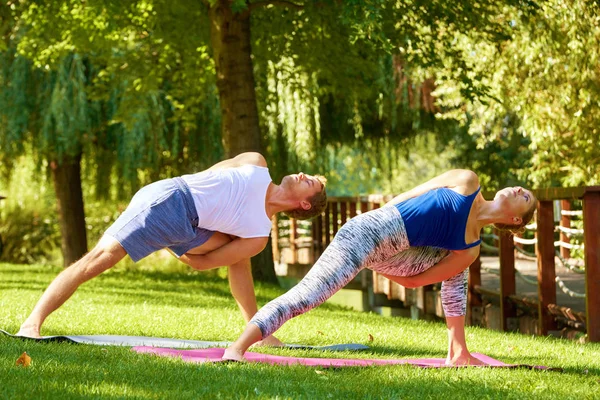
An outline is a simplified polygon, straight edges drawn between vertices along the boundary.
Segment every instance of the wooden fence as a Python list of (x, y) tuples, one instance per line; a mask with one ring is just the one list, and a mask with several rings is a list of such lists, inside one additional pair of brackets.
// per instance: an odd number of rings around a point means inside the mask
[[(485, 297), (496, 297), (500, 306), (500, 320), (502, 330), (514, 330), (514, 322), (519, 306), (535, 309), (537, 316), (537, 333), (544, 335), (557, 327), (557, 318), (561, 318), (576, 328), (586, 330), (590, 341), (600, 342), (600, 186), (587, 187), (539, 189), (534, 192), (539, 201), (536, 220), (537, 224), (535, 250), (537, 257), (538, 299), (516, 296), (515, 245), (511, 234), (499, 234), (500, 282), (500, 291), (490, 291), (481, 287), (481, 263), (478, 258), (469, 268), (468, 303), (468, 317), (472, 316), (477, 308), (481, 309)], [(394, 196), (370, 195), (355, 197), (329, 197), (326, 211), (307, 225), (302, 221), (289, 220), (282, 231), (282, 221), (274, 220), (273, 241), (274, 257), (277, 262), (284, 258), (286, 263), (305, 265), (304, 272), (311, 266), (331, 241), (341, 226), (350, 218), (381, 206)], [(555, 240), (554, 213), (553, 202), (562, 199), (563, 209), (570, 209), (570, 200), (582, 200), (583, 214), (586, 308), (585, 316), (560, 306), (556, 304)], [(415, 305), (424, 312), (441, 315), (440, 302), (431, 286), (414, 290), (407, 290), (372, 271), (372, 276), (363, 275), (362, 288), (369, 291), (371, 296), (384, 294), (391, 301), (398, 300)], [(561, 216), (561, 224), (566, 227), (569, 223), (568, 216)], [(561, 248), (562, 257), (569, 257), (568, 248)], [(493, 193), (483, 193), (486, 199), (493, 198)], [(560, 241), (568, 240), (561, 231)]]

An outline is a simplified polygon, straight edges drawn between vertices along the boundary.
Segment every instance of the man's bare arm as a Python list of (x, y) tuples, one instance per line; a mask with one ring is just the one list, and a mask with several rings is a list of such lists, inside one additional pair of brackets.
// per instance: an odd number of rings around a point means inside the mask
[(268, 237), (260, 237), (258, 238), (238, 238), (217, 249), (202, 255), (195, 255), (187, 253), (180, 257), (181, 261), (195, 269), (200, 270), (205, 270), (219, 267), (232, 265), (244, 259), (249, 258), (254, 256), (264, 249), (268, 241)]

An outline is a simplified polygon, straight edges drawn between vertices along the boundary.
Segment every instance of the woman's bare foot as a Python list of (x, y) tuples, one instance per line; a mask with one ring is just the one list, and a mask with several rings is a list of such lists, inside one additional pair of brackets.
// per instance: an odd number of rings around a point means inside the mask
[(243, 353), (242, 352), (231, 347), (230, 347), (225, 350), (225, 351), (222, 357), (222, 360), (229, 361), (244, 361)]
[(459, 366), (459, 365), (468, 366), (483, 366), (487, 365), (482, 361), (468, 353), (459, 356), (455, 356), (452, 360), (446, 360), (446, 365)]
[(273, 347), (283, 347), (284, 343), (279, 340), (279, 339), (272, 335), (264, 339), (259, 341), (252, 346), (255, 347), (260, 347), (264, 346)]
[(32, 338), (41, 338), (39, 327), (31, 325), (22, 325), (19, 330), (15, 336), (18, 336)]

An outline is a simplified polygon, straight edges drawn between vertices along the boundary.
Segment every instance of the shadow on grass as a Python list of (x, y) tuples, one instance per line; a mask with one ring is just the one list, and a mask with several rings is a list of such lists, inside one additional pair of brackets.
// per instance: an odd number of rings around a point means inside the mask
[[(19, 398), (26, 392), (28, 398), (65, 398), (91, 396), (106, 398), (121, 398), (126, 395), (138, 398), (197, 398), (214, 397), (238, 398), (242, 397), (341, 398), (441, 398), (449, 395), (453, 398), (516, 398), (531, 397), (531, 393), (512, 388), (503, 388), (504, 377), (519, 378), (510, 371), (499, 372), (499, 376), (487, 374), (481, 376), (467, 370), (424, 370), (410, 366), (347, 367), (336, 369), (327, 369), (298, 366), (274, 366), (259, 364), (193, 364), (146, 354), (136, 354), (126, 349), (113, 349), (65, 344), (30, 343), (19, 341), (8, 343), (0, 338), (0, 373), (9, 383), (0, 387), (0, 397)], [(14, 367), (14, 360), (24, 351), (28, 351), (33, 360), (32, 366), (27, 369)]]

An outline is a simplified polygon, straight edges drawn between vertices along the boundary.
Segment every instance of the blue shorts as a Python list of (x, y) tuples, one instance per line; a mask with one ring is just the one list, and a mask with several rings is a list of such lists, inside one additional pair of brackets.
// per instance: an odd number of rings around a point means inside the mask
[(123, 247), (131, 258), (136, 262), (156, 251), (165, 248), (170, 248), (178, 257), (204, 243), (213, 235), (214, 231), (198, 228), (198, 217), (192, 196), (186, 183), (180, 178), (173, 178), (159, 181), (146, 186), (139, 190), (133, 197), (127, 208), (105, 233), (117, 240)]

